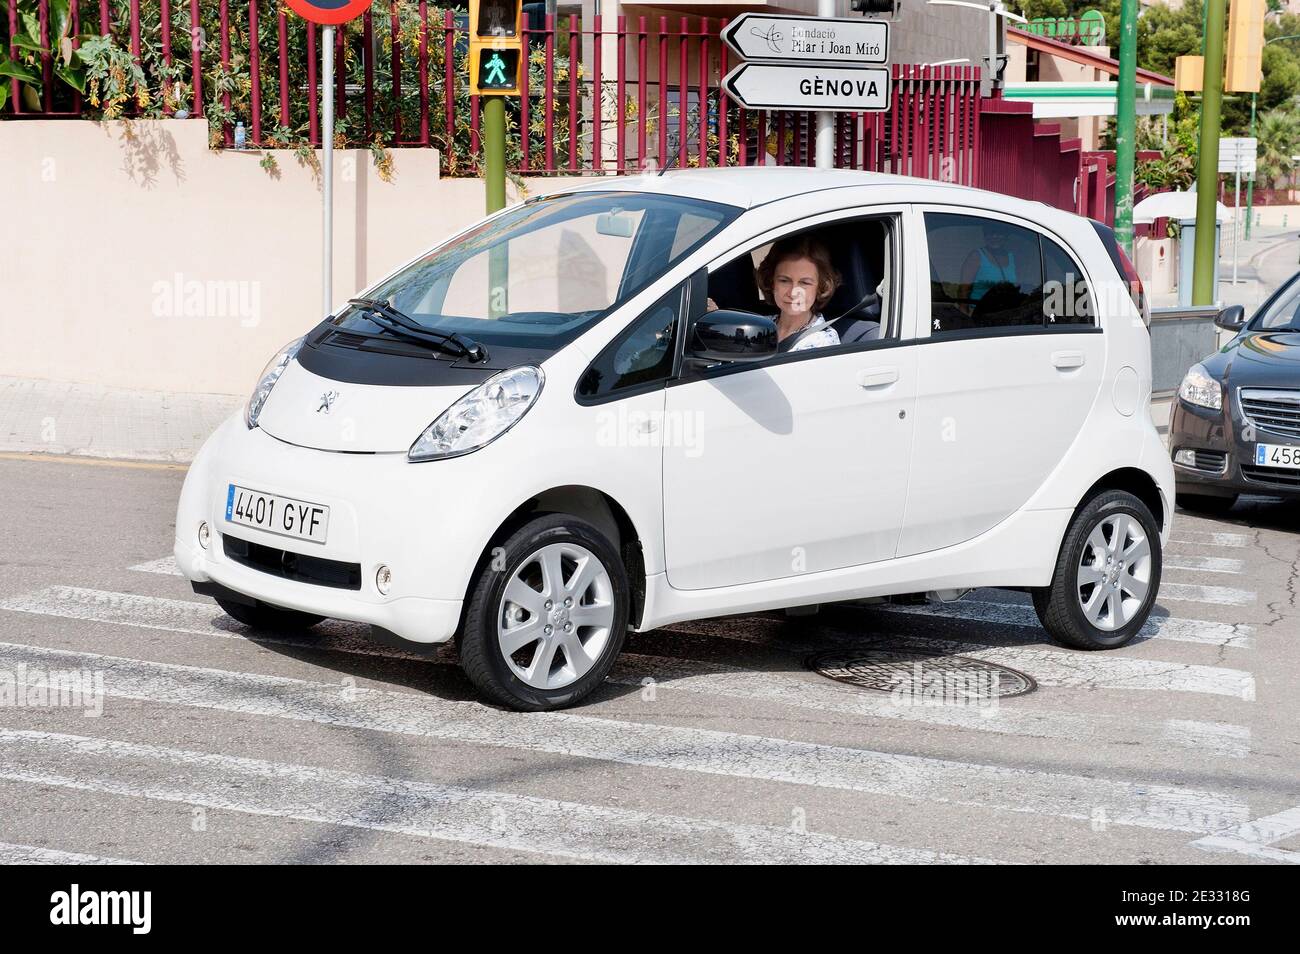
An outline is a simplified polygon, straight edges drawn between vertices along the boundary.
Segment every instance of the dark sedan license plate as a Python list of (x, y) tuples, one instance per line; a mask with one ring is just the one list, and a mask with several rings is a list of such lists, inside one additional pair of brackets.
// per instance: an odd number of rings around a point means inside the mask
[(1300, 445), (1283, 445), (1257, 444), (1255, 451), (1255, 462), (1257, 466), (1265, 466), (1300, 470)]

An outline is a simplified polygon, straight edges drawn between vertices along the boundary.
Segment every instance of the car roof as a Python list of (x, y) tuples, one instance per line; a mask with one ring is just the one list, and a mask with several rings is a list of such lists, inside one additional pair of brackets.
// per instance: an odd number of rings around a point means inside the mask
[(951, 201), (971, 207), (1039, 215), (1042, 211), (1061, 212), (1053, 207), (989, 191), (923, 178), (855, 170), (781, 166), (750, 166), (672, 170), (663, 173), (604, 177), (559, 191), (603, 191), (640, 192), (678, 196), (722, 203), (747, 209), (779, 200), (833, 189), (875, 187), (885, 189), (925, 190), (926, 194), (910, 196), (914, 201)]

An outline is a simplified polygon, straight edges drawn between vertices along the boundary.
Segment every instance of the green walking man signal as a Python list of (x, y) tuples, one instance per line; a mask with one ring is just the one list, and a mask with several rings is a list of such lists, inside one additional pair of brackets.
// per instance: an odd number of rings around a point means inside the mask
[(517, 91), (518, 87), (519, 52), (515, 50), (484, 50), (480, 62), (480, 71), (475, 84), (480, 93), (501, 92), (507, 93)]
[(470, 0), (470, 92), (474, 95), (519, 95), (519, 71), (526, 67), (523, 51), (522, 32), (522, 0)]

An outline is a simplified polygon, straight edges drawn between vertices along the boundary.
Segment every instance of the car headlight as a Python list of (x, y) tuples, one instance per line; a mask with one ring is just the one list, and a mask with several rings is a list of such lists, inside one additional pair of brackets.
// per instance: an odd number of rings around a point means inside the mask
[(1179, 388), (1179, 398), (1191, 404), (1215, 410), (1222, 410), (1222, 388), (1218, 381), (1211, 377), (1203, 365), (1198, 363), (1189, 369)]
[(540, 367), (524, 366), (496, 374), (462, 397), (437, 418), (418, 438), (407, 453), (410, 461), (426, 461), (463, 455), (486, 446), (514, 426), (534, 404), (543, 387), (545, 376)]
[(251, 429), (256, 427), (259, 415), (277, 381), (285, 369), (298, 353), (306, 337), (300, 337), (283, 347), (266, 365), (247, 403), (245, 410), (246, 425)]

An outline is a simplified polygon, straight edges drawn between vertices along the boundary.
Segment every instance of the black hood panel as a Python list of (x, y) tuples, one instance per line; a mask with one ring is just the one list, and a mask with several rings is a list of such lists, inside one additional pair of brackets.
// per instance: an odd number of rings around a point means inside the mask
[(1271, 331), (1269, 332), (1243, 333), (1223, 347), (1219, 352), (1205, 359), (1202, 363), (1210, 374), (1231, 387), (1300, 388), (1300, 331)]
[(399, 387), (461, 386), (468, 390), (500, 371), (527, 364), (539, 364), (553, 354), (553, 350), (497, 346), (488, 346), (488, 360), (476, 363), (441, 353), (416, 343), (386, 336), (377, 338), (353, 334), (325, 320), (309, 333), (296, 359), (304, 368), (322, 377), (345, 383)]

